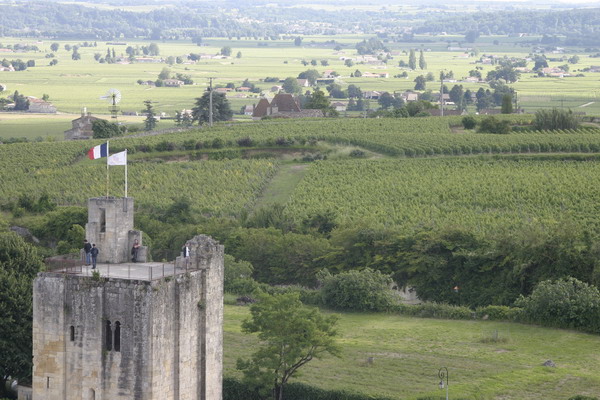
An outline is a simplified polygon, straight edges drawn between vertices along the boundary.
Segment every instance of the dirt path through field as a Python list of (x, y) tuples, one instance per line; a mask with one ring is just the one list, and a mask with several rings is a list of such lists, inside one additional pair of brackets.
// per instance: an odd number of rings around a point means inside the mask
[(276, 203), (284, 204), (289, 198), (297, 185), (308, 171), (309, 164), (283, 164), (257, 201), (255, 208), (259, 208), (268, 205)]

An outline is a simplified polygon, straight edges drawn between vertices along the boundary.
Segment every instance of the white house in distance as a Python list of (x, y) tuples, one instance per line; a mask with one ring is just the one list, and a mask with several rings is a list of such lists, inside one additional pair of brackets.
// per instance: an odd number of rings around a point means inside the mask
[(179, 87), (184, 85), (184, 82), (180, 80), (174, 79), (166, 79), (164, 80), (163, 81), (163, 85), (166, 87)]
[(41, 99), (34, 97), (30, 96), (28, 97), (29, 103), (29, 107), (28, 111), (32, 113), (56, 113), (57, 111), (56, 107), (50, 103)]

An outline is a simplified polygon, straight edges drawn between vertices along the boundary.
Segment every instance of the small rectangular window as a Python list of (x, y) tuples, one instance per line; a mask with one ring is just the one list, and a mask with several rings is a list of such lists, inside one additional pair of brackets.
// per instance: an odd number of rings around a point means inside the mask
[(70, 326), (70, 340), (71, 342), (75, 341), (75, 328), (74, 326)]

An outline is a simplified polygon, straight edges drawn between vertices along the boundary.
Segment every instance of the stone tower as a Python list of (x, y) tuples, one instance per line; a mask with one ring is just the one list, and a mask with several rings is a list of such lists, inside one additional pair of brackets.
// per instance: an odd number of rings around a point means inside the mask
[[(94, 275), (84, 266), (78, 274), (59, 270), (39, 273), (34, 282), (33, 315), (33, 400), (116, 400), (120, 399), (153, 400), (222, 400), (223, 246), (207, 236), (199, 235), (187, 242), (190, 249), (190, 259), (178, 258), (176, 264), (143, 263), (99, 264), (100, 277)], [(96, 230), (99, 236), (93, 238), (99, 247), (119, 253), (130, 236), (132, 225), (122, 214), (132, 215), (132, 199), (91, 199), (98, 209), (104, 206), (106, 227), (103, 233), (101, 214), (90, 212), (87, 233)], [(119, 259), (120, 255), (109, 254), (105, 260)], [(114, 216), (115, 225), (123, 222), (124, 226), (110, 227)]]

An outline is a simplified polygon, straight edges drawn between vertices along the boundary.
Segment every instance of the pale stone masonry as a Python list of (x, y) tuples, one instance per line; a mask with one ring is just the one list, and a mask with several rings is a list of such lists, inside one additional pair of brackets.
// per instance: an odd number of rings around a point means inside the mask
[[(88, 241), (99, 249), (98, 262), (102, 263), (106, 262), (115, 264), (129, 261), (131, 257), (131, 249), (136, 238), (142, 245), (142, 232), (134, 229), (134, 199), (129, 197), (120, 198), (112, 197), (88, 198), (88, 222), (86, 226), (86, 237)], [(147, 248), (142, 246), (138, 254), (138, 260), (142, 262), (146, 261)]]
[[(190, 252), (189, 260), (178, 259), (176, 265), (171, 265), (172, 275), (158, 279), (148, 278), (144, 263), (132, 264), (125, 275), (122, 269), (112, 268), (109, 277), (104, 277), (109, 264), (98, 265), (101, 275), (100, 279), (92, 277), (87, 267), (77, 274), (67, 274), (60, 271), (39, 273), (34, 282), (33, 315), (33, 400), (116, 400), (120, 399), (151, 400), (222, 400), (223, 296), (223, 246), (208, 236), (200, 235), (188, 241)], [(97, 202), (98, 209), (108, 203)], [(95, 214), (90, 212), (90, 222)], [(183, 263), (185, 268), (176, 268)]]

